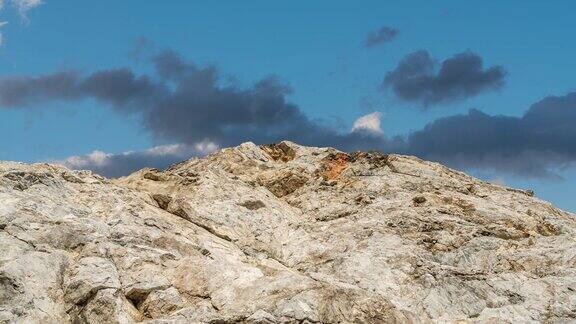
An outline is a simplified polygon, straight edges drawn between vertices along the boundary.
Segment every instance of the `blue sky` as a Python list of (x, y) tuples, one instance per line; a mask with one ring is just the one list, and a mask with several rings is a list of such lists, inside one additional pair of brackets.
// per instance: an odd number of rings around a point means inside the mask
[[(294, 1), (286, 2), (256, 1), (245, 2), (231, 1), (172, 1), (168, 4), (149, 1), (95, 1), (87, 2), (46, 0), (25, 13), (26, 18), (7, 0), (0, 14), (0, 20), (9, 22), (1, 28), (3, 43), (0, 47), (0, 77), (45, 75), (61, 71), (72, 70), (87, 74), (104, 69), (127, 67), (137, 74), (150, 74), (152, 69), (145, 59), (132, 55), (138, 40), (146, 38), (149, 51), (174, 50), (182, 57), (202, 67), (214, 65), (220, 71), (221, 83), (229, 82), (240, 88), (247, 88), (271, 74), (293, 89), (285, 98), (296, 105), (313, 123), (347, 132), (359, 117), (377, 111), (382, 113), (381, 128), (386, 137), (403, 136), (421, 129), (438, 118), (467, 113), (472, 107), (490, 115), (522, 116), (533, 104), (548, 96), (563, 96), (574, 91), (576, 75), (571, 67), (576, 56), (576, 44), (572, 41), (576, 24), (572, 16), (576, 6), (573, 1), (516, 1), (475, 3), (459, 1), (404, 1), (400, 2), (366, 1), (361, 4), (349, 1)], [(0, 159), (26, 161), (63, 160), (71, 156), (82, 156), (96, 150), (109, 153), (146, 150), (154, 146), (176, 143), (142, 126), (142, 119), (137, 115), (120, 112), (92, 97), (80, 100), (49, 100), (32, 109), (8, 107), (0, 110), (0, 131), (4, 139), (0, 144)], [(507, 72), (503, 86), (429, 107), (417, 101), (402, 100), (389, 89), (383, 91), (381, 85), (387, 73), (394, 70), (407, 55), (425, 49), (439, 64), (459, 53), (471, 52), (482, 58), (484, 69), (497, 65)], [(572, 166), (556, 172), (561, 178), (516, 174), (509, 171), (475, 166), (468, 171), (487, 179), (501, 181), (511, 186), (535, 189), (538, 196), (569, 210), (575, 211), (576, 172)], [(370, 48), (363, 46), (367, 35), (385, 25), (399, 31), (392, 40)], [(574, 163), (568, 158), (557, 169)]]

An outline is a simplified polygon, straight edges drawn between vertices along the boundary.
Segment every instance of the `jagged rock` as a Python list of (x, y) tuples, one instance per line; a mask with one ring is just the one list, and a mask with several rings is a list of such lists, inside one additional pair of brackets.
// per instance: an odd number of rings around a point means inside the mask
[(95, 295), (99, 290), (106, 289), (120, 289), (120, 282), (118, 277), (118, 273), (113, 263), (108, 259), (97, 257), (86, 257), (77, 261), (74, 265), (64, 277), (64, 292), (66, 300), (73, 304), (85, 304), (87, 300)]
[(287, 142), (281, 142), (276, 144), (264, 145), (261, 146), (262, 150), (266, 152), (273, 160), (278, 161), (287, 162), (293, 160), (296, 156), (296, 152)]
[(143, 319), (142, 315), (121, 295), (120, 291), (113, 289), (102, 289), (97, 291), (83, 307), (69, 313), (71, 314), (72, 321), (78, 323), (128, 323)]
[(277, 197), (280, 198), (292, 193), (298, 189), (306, 184), (309, 180), (302, 170), (288, 170), (290, 171), (279, 172), (271, 171), (262, 173), (258, 179), (260, 184), (267, 188), (271, 192)]
[(152, 194), (152, 198), (158, 203), (159, 207), (166, 210), (168, 207), (168, 206), (172, 200), (172, 197), (169, 196), (164, 194)]
[(157, 267), (152, 266), (149, 266), (127, 273), (123, 279), (123, 283), (125, 295), (129, 300), (131, 300), (136, 307), (140, 308), (141, 304), (148, 298), (149, 294), (155, 291), (167, 289), (171, 286), (170, 282), (162, 273), (158, 271)]
[(262, 147), (249, 143), (175, 165), (164, 171), (145, 169), (122, 179), (108, 180), (86, 171), (72, 171), (55, 165), (0, 162), (0, 322), (95, 323), (291, 323), (570, 322), (576, 320), (576, 218), (532, 196), (534, 192), (493, 185), (439, 165), (412, 157), (371, 152), (344, 153), (328, 148), (303, 147), (290, 142), (283, 142)]
[(177, 289), (173, 287), (163, 290), (155, 290), (148, 294), (146, 298), (140, 306), (140, 308), (144, 315), (151, 318), (159, 318), (165, 315), (169, 315), (175, 311), (181, 309), (185, 306), (185, 302)]
[(270, 314), (262, 310), (259, 310), (247, 318), (247, 322), (255, 324), (271, 324), (276, 323), (278, 322), (277, 318)]

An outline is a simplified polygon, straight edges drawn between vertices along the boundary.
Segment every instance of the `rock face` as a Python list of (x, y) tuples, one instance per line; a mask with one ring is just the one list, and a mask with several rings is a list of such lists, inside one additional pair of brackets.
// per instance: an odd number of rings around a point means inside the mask
[(286, 142), (259, 147), (251, 143), (223, 150), (205, 158), (188, 160), (163, 171), (147, 169), (113, 181), (85, 171), (72, 171), (55, 165), (0, 162), (0, 323), (126, 323), (142, 321), (149, 323), (318, 323), (543, 322), (576, 321), (576, 217), (533, 197), (533, 193), (490, 184), (437, 164), (405, 156), (370, 153), (347, 154), (328, 148), (310, 148)]

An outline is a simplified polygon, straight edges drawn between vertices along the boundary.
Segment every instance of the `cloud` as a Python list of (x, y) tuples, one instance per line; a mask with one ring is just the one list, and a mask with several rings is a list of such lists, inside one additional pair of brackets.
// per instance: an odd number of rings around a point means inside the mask
[(398, 34), (399, 34), (399, 30), (391, 27), (384, 26), (377, 30), (372, 31), (368, 34), (365, 40), (364, 45), (366, 48), (370, 48), (390, 42), (395, 39)]
[[(87, 75), (74, 71), (65, 71), (36, 76), (11, 76), (0, 78), (0, 109), (41, 109), (49, 102), (75, 102), (81, 100), (93, 100), (102, 103), (120, 113), (139, 116), (142, 127), (159, 143), (181, 143), (185, 146), (208, 141), (220, 146), (233, 146), (243, 142), (270, 143), (287, 139), (306, 145), (333, 146), (345, 149), (368, 149), (381, 144), (384, 137), (381, 133), (358, 131), (343, 133), (316, 121), (309, 119), (299, 107), (289, 102), (286, 96), (291, 93), (291, 88), (274, 77), (266, 77), (247, 87), (222, 84), (219, 70), (213, 66), (200, 67), (193, 63), (185, 61), (175, 52), (165, 50), (152, 58), (154, 74), (138, 75), (128, 68), (101, 70)], [(125, 160), (128, 165), (136, 156), (146, 160), (148, 156), (122, 154), (114, 159)], [(87, 165), (98, 167), (97, 160), (86, 157), (92, 163)], [(103, 155), (97, 153), (93, 158)], [(108, 175), (114, 172), (106, 171)]]
[(27, 12), (34, 8), (35, 8), (43, 4), (43, 0), (11, 0), (12, 4), (17, 10), (23, 19), (27, 20), (27, 15), (26, 17)]
[[(203, 157), (215, 151), (220, 148), (216, 143), (206, 141), (194, 144), (179, 144), (161, 145), (142, 151), (129, 151), (116, 154), (108, 153), (98, 150), (93, 151), (85, 155), (71, 156), (62, 160), (51, 160), (47, 162), (61, 164), (72, 169), (90, 170), (98, 174), (111, 178), (124, 176), (146, 167), (151, 167), (160, 169), (164, 169), (173, 164), (195, 157)], [(352, 133), (347, 136), (340, 136), (335, 138), (335, 142), (327, 142), (317, 145), (339, 147), (345, 151), (362, 150), (368, 150), (385, 142), (382, 137), (375, 137), (362, 131)]]
[(22, 76), (6, 77), (0, 79), (0, 105), (4, 107), (22, 107), (36, 105), (46, 101), (57, 100), (63, 100), (76, 98), (80, 95), (74, 88), (78, 80), (78, 75), (74, 72), (59, 72), (57, 73), (35, 77)]
[(216, 144), (209, 142), (202, 142), (191, 145), (187, 144), (177, 144), (157, 146), (143, 151), (130, 151), (117, 154), (107, 153), (98, 150), (82, 156), (73, 156), (61, 161), (54, 161), (70, 168), (75, 169), (87, 169), (108, 177), (117, 177), (126, 175), (145, 167), (154, 167), (163, 169), (175, 163), (197, 156), (205, 156), (219, 148)]
[[(25, 24), (29, 22), (27, 15), (28, 11), (43, 4), (43, 0), (11, 0), (12, 7), (16, 9), (20, 15), (21, 19)], [(4, 8), (5, 1), (0, 0), (0, 10), (1, 12)], [(0, 29), (8, 23), (8, 22), (0, 20)], [(3, 43), (3, 35), (0, 31), (0, 47)]]
[(574, 165), (576, 161), (576, 129), (573, 125), (576, 120), (576, 91), (563, 96), (550, 96), (532, 105), (522, 117), (492, 116), (477, 110), (470, 110), (466, 115), (457, 115), (439, 119), (429, 124), (424, 128), (409, 135), (406, 141), (405, 150), (410, 153), (428, 159), (441, 161), (457, 168), (470, 169), (489, 169), (513, 174), (537, 177), (556, 177), (556, 170)]
[[(137, 116), (143, 129), (159, 144), (179, 143), (175, 152), (163, 146), (148, 151), (113, 154), (99, 152), (67, 160), (67, 165), (77, 168), (89, 168), (107, 175), (121, 175), (144, 166), (164, 167), (169, 164), (198, 154), (197, 143), (211, 143), (219, 147), (233, 146), (246, 141), (252, 141), (258, 144), (271, 143), (286, 139), (306, 145), (335, 147), (345, 151), (366, 150), (378, 150), (416, 155), (426, 159), (439, 161), (461, 169), (477, 169), (541, 177), (552, 177), (557, 169), (572, 165), (576, 159), (576, 128), (572, 127), (576, 119), (576, 93), (546, 98), (535, 104), (521, 117), (487, 115), (479, 110), (472, 110), (466, 114), (450, 116), (433, 121), (422, 129), (400, 137), (388, 138), (382, 132), (379, 113), (371, 113), (356, 120), (350, 132), (344, 132), (311, 119), (297, 106), (286, 98), (292, 89), (273, 77), (264, 78), (247, 87), (223, 84), (218, 69), (213, 66), (200, 66), (184, 60), (176, 53), (167, 51), (156, 55), (151, 61), (154, 72), (140, 75), (127, 68), (102, 70), (89, 74), (67, 71), (37, 76), (12, 76), (0, 78), (0, 109), (44, 109), (49, 101), (74, 102), (81, 100), (94, 100), (122, 114)], [(441, 72), (432, 79), (444, 79), (450, 72)], [(431, 61), (423, 60), (425, 66)]]
[(357, 119), (354, 123), (351, 132), (355, 132), (362, 131), (370, 132), (376, 134), (383, 134), (380, 123), (382, 113), (378, 112), (373, 112), (373, 113), (365, 115)]
[(142, 126), (160, 142), (196, 143), (209, 140), (221, 146), (236, 145), (243, 142), (269, 143), (287, 139), (304, 144), (317, 144), (354, 146), (357, 141), (370, 141), (373, 136), (366, 134), (341, 134), (308, 118), (297, 106), (287, 101), (286, 95), (292, 90), (274, 77), (267, 77), (246, 88), (220, 85), (219, 71), (213, 66), (201, 67), (183, 60), (175, 52), (167, 51), (152, 58), (156, 74), (137, 76), (133, 71), (124, 68), (99, 71), (83, 76), (75, 72), (62, 72), (34, 77), (24, 77), (20, 76), (0, 78), (0, 107), (16, 109), (40, 107), (51, 101), (75, 101), (83, 99), (93, 99), (106, 104), (121, 113), (136, 114), (142, 118)]
[[(0, 21), (0, 29), (4, 26), (8, 24), (8, 22), (2, 21)], [(0, 47), (3, 43), (3, 36), (1, 32), (0, 33)], [(1, 11), (1, 7), (0, 5), (0, 9)], [(1, 6), (1, 2), (0, 4)]]
[(442, 62), (438, 70), (437, 65), (426, 50), (421, 50), (406, 56), (395, 69), (387, 74), (382, 84), (382, 89), (391, 89), (397, 97), (402, 100), (421, 104), (425, 107), (462, 100), (476, 96), (483, 92), (498, 89), (504, 85), (506, 73), (501, 66), (494, 66), (484, 70), (482, 58), (471, 52), (460, 53)]
[(153, 51), (157, 47), (154, 43), (147, 38), (141, 36), (136, 39), (132, 48), (128, 53), (128, 57), (136, 61), (144, 60), (145, 55)]

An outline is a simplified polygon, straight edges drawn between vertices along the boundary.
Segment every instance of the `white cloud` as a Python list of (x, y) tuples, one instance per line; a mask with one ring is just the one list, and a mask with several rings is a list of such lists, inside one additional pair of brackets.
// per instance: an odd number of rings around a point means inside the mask
[(361, 131), (365, 131), (376, 134), (383, 134), (381, 127), (381, 120), (382, 114), (376, 111), (370, 114), (362, 116), (355, 121), (352, 128), (351, 132)]
[[(42, 0), (11, 0), (10, 2), (13, 8), (17, 10), (23, 22), (29, 22), (27, 15), (28, 11), (41, 5), (44, 3)], [(4, 0), (0, 0), (0, 13), (4, 8), (5, 2)], [(8, 22), (0, 20), (0, 28), (6, 25)], [(0, 47), (3, 43), (3, 36), (0, 30)]]
[(204, 156), (213, 152), (219, 148), (215, 143), (208, 141), (203, 141), (192, 144), (176, 144), (156, 146), (146, 150), (140, 151), (128, 151), (116, 154), (96, 150), (86, 155), (75, 156), (71, 156), (63, 160), (53, 162), (58, 163), (73, 169), (87, 169), (106, 176), (113, 177), (122, 176), (138, 170), (145, 167), (154, 167), (162, 169), (170, 165), (190, 158), (196, 156)]
[(195, 151), (202, 152), (202, 154), (209, 154), (215, 151), (219, 148), (218, 145), (212, 142), (208, 141), (204, 141), (194, 144)]
[[(107, 153), (97, 150), (83, 156), (72, 156), (62, 161), (62, 165), (63, 164), (72, 168), (82, 168), (87, 167), (92, 165), (97, 166), (102, 166), (106, 165), (109, 159), (114, 154)], [(121, 154), (127, 154), (126, 152)]]
[(27, 20), (27, 16), (26, 15), (28, 11), (39, 6), (43, 4), (43, 0), (12, 0), (12, 5), (16, 8), (23, 19)]
[[(8, 24), (8, 22), (2, 21), (0, 21), (0, 28), (1, 28), (6, 25)], [(3, 36), (1, 32), (0, 33), (0, 46), (2, 45), (3, 41)], [(0, 1), (0, 10), (2, 5), (2, 4)]]

